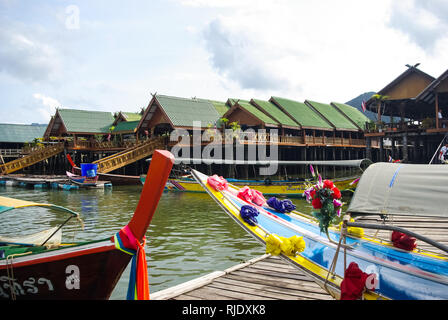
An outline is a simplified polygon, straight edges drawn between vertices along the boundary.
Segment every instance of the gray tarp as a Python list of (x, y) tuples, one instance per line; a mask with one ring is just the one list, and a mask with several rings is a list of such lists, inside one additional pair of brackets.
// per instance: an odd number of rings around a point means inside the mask
[(361, 177), (349, 207), (347, 211), (351, 213), (398, 215), (413, 215), (436, 216), (448, 217), (448, 165), (434, 165), (379, 163), (369, 166)]

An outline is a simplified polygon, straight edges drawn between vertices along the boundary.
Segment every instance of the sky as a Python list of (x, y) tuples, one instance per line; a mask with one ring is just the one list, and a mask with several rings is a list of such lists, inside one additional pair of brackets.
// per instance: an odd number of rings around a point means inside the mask
[(147, 106), (153, 93), (189, 98), (194, 97), (223, 101), (229, 98), (268, 100), (273, 95), (300, 101), (308, 99), (325, 103), (334, 102), (346, 102), (365, 92), (380, 90), (406, 70), (405, 65), (420, 63), (419, 69), (435, 77), (439, 76), (448, 68), (448, 0), (313, 0), (131, 0), (59, 1), (0, 0), (0, 123), (48, 123), (57, 107), (89, 110), (138, 112)]

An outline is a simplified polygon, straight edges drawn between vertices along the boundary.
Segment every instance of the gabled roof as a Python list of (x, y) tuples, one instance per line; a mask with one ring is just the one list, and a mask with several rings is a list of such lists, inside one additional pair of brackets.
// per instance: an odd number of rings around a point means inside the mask
[(136, 129), (140, 121), (141, 120), (137, 120), (135, 121), (122, 121), (116, 124), (114, 130), (111, 132), (116, 133), (131, 133), (135, 132)]
[(273, 119), (279, 123), (280, 123), (282, 127), (286, 127), (296, 129), (300, 129), (300, 126), (279, 108), (274, 104), (272, 102), (255, 99), (253, 99), (249, 102), (253, 105), (257, 107), (262, 111), (266, 113)]
[[(395, 79), (378, 92), (379, 95), (385, 95), (390, 96), (388, 100), (412, 99), (416, 97), (427, 85), (433, 82), (435, 78), (424, 72), (420, 70), (415, 66), (408, 66), (408, 69), (401, 74)], [(393, 90), (395, 90), (400, 87), (403, 87), (404, 89), (400, 91), (400, 95), (395, 95)], [(367, 108), (375, 101), (371, 98), (366, 102)], [(409, 85), (409, 81), (414, 81), (415, 84), (412, 89)]]
[(46, 124), (34, 124), (30, 125), (18, 124), (0, 124), (0, 142), (13, 143), (22, 143), (31, 142), (37, 138), (42, 138), (44, 133), (47, 126)]
[(214, 124), (219, 120), (220, 115), (214, 106), (210, 101), (203, 99), (199, 99), (193, 98), (191, 99), (176, 97), (161, 95), (155, 95), (146, 109), (139, 123), (138, 128), (142, 127), (143, 122), (149, 121), (157, 110), (158, 107), (162, 113), (172, 127), (174, 128), (178, 127), (183, 128), (193, 128), (194, 122), (199, 120), (203, 128), (210, 124)]
[(279, 97), (271, 97), (270, 100), (273, 103), (299, 124), (300, 124), (302, 128), (309, 129), (315, 129), (331, 131), (334, 130), (333, 126), (312, 109), (304, 103), (292, 100)]
[(230, 98), (227, 102), (231, 107), (223, 117), (226, 117), (239, 108), (243, 110), (259, 120), (262, 123), (266, 126), (273, 127), (278, 127), (279, 123), (275, 120), (260, 110), (249, 102), (250, 101), (245, 100)]
[(357, 131), (360, 129), (353, 122), (348, 119), (340, 112), (335, 108), (328, 104), (321, 103), (309, 100), (306, 100), (305, 103), (316, 110), (320, 114), (336, 128), (336, 130), (342, 130)]
[(436, 79), (421, 92), (416, 98), (417, 100), (421, 100), (427, 103), (433, 104), (435, 101), (435, 93), (439, 87), (444, 86), (444, 92), (448, 92), (448, 70), (446, 70), (443, 74)]
[(113, 115), (115, 119), (113, 125), (115, 126), (119, 123), (125, 121), (123, 122), (130, 121), (140, 121), (140, 120), (142, 116), (140, 113), (136, 112), (123, 112), (121, 111)]
[(70, 134), (102, 134), (110, 132), (110, 128), (113, 124), (115, 120), (111, 112), (93, 111), (88, 110), (66, 109), (62, 109), (58, 108), (54, 117), (52, 117), (45, 133), (45, 136), (57, 135), (57, 131), (62, 127), (64, 132)]
[(331, 102), (331, 105), (334, 107), (343, 114), (351, 121), (357, 125), (360, 129), (365, 130), (365, 126), (366, 122), (370, 122), (370, 119), (364, 114), (360, 111), (358, 109), (346, 104), (341, 103)]
[(140, 113), (136, 112), (121, 112), (120, 110), (120, 112), (124, 117), (126, 121), (138, 121), (140, 120), (142, 115)]
[(87, 110), (65, 109), (58, 109), (57, 112), (60, 116), (68, 132), (81, 133), (110, 133), (110, 128), (115, 120), (111, 112), (93, 111)]

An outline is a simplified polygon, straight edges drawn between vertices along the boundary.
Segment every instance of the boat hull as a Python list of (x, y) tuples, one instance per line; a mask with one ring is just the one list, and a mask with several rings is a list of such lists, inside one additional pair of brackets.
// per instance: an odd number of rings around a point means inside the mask
[(207, 184), (207, 176), (194, 172), (195, 176), (204, 188), (229, 216), (258, 241), (265, 245), (267, 235), (271, 233), (288, 238), (295, 235), (302, 236), (306, 244), (305, 250), (299, 254), (292, 256), (280, 255), (288, 262), (305, 272), (336, 298), (340, 298), (340, 288), (344, 275), (344, 264), (357, 263), (364, 272), (376, 275), (375, 290), (367, 291), (363, 296), (368, 299), (398, 299), (402, 300), (415, 299), (448, 299), (448, 261), (446, 257), (422, 251), (409, 252), (394, 248), (388, 241), (382, 242), (375, 238), (347, 236), (346, 241), (352, 247), (346, 250), (346, 261), (344, 261), (344, 253), (342, 248), (336, 261), (334, 273), (330, 275), (329, 271), (337, 250), (337, 243), (339, 239), (339, 231), (334, 228), (330, 230), (330, 236), (333, 241), (329, 240), (326, 235), (321, 233), (318, 225), (311, 217), (295, 212), (288, 214), (279, 213), (269, 207), (260, 207), (252, 204), (260, 213), (257, 217), (257, 225), (253, 226), (248, 225), (239, 214), (241, 206), (250, 204), (236, 196), (237, 189), (230, 185), (230, 191), (217, 192)]
[[(5, 300), (15, 299), (20, 300), (28, 300), (33, 299), (44, 300), (48, 299), (67, 300), (108, 299), (131, 258), (131, 256), (116, 249), (114, 244), (109, 240), (101, 242), (48, 251), (28, 256), (17, 256), (12, 261), (12, 265), (10, 259), (1, 261), (0, 268), (0, 299)], [(12, 293), (10, 287), (14, 288)]]
[[(265, 195), (273, 196), (302, 197), (304, 192), (309, 186), (304, 182), (274, 182), (268, 185), (264, 182), (254, 181), (236, 180), (231, 182), (232, 184), (239, 187), (248, 186), (253, 189), (260, 191)], [(169, 179), (165, 187), (165, 191), (182, 192), (186, 192), (205, 193), (204, 189), (195, 180), (187, 179)], [(334, 181), (336, 187), (342, 191), (352, 188), (350, 184), (356, 178), (351, 178), (347, 179), (343, 179)], [(141, 177), (141, 182), (144, 183), (146, 177)]]
[[(141, 183), (140, 176), (121, 175), (117, 174), (105, 173), (97, 172), (97, 174), (99, 178), (99, 180), (110, 181), (114, 186), (121, 185), (140, 185)], [(75, 166), (74, 171), (78, 174), (80, 174), (81, 170), (80, 168), (76, 167)]]

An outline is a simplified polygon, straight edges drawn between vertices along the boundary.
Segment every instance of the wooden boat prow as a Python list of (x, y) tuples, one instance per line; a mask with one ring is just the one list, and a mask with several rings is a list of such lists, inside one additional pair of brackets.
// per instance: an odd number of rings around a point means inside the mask
[[(56, 249), (47, 250), (38, 246), (30, 247), (30, 252), (23, 252), (19, 254), (13, 254), (14, 248), (8, 247), (10, 251), (5, 258), (0, 259), (0, 299), (38, 299), (65, 300), (108, 299), (132, 256), (116, 247), (115, 240), (116, 236), (121, 233), (117, 229), (117, 234), (105, 239), (62, 246)], [(122, 230), (126, 228), (137, 241), (141, 242), (145, 234), (155, 212), (174, 161), (173, 155), (168, 151), (156, 150), (151, 164), (148, 171), (148, 178), (143, 187), (138, 204), (132, 217), (127, 225)], [(0, 212), (5, 212), (17, 208), (22, 208), (28, 206), (42, 206), (71, 211), (61, 207), (6, 198), (2, 198), (0, 202)]]

